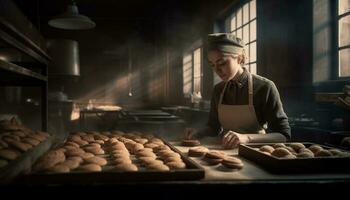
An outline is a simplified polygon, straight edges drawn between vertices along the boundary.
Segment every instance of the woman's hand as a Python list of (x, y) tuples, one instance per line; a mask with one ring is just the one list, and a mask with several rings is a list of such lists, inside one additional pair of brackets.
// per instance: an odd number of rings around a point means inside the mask
[(184, 139), (192, 139), (194, 135), (198, 132), (198, 130), (194, 128), (185, 128), (184, 133)]
[(238, 147), (239, 143), (240, 144), (248, 143), (250, 139), (249, 138), (247, 135), (238, 133), (233, 131), (229, 131), (223, 136), (222, 140), (222, 144), (225, 149), (232, 149)]

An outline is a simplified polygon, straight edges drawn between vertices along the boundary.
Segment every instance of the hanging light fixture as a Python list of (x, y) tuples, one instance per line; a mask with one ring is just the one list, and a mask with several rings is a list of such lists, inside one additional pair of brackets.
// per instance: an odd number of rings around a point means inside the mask
[(67, 6), (67, 8), (66, 12), (51, 19), (48, 23), (50, 26), (61, 29), (74, 30), (80, 30), (91, 29), (95, 27), (97, 25), (91, 19), (86, 16), (82, 15), (79, 14), (78, 8), (74, 0), (72, 0), (70, 4), (70, 5)]

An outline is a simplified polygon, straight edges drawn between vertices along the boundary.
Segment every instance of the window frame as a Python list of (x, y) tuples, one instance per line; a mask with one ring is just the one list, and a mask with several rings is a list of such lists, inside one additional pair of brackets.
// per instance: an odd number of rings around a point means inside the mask
[(343, 49), (350, 49), (350, 44), (342, 47), (339, 47), (339, 22), (341, 18), (348, 16), (350, 16), (350, 11), (347, 12), (340, 15), (338, 14), (339, 10), (339, 0), (335, 0), (337, 1), (333, 1), (333, 4), (331, 4), (331, 10), (333, 17), (333, 22), (332, 22), (334, 29), (333, 27), (332, 47), (333, 45), (332, 61), (331, 78), (333, 80), (342, 80), (347, 81), (345, 80), (350, 80), (350, 75), (348, 76), (340, 76), (340, 67), (339, 58), (340, 54), (339, 52)]
[[(203, 92), (203, 52), (203, 45), (202, 40), (199, 40), (195, 42), (186, 50), (185, 50), (182, 56), (182, 61), (186, 55), (191, 55), (191, 67), (192, 71), (191, 78), (191, 94), (192, 94), (194, 94), (195, 86), (194, 67), (195, 63), (194, 58), (195, 51), (198, 49), (200, 49), (200, 76), (199, 87), (200, 87), (199, 91), (202, 96)], [(189, 94), (184, 93), (184, 89), (183, 92), (184, 97), (187, 97)], [(184, 84), (183, 87), (181, 88), (184, 88)]]
[[(203, 48), (201, 45), (200, 47), (194, 48), (192, 51), (192, 83), (193, 85), (192, 90), (192, 94), (196, 93), (195, 92), (195, 79), (199, 77), (199, 92), (202, 96), (203, 80)], [(200, 64), (199, 69), (199, 76), (197, 77), (195, 77), (195, 52), (198, 48), (199, 50), (200, 55), (199, 60)]]
[(190, 86), (191, 88), (189, 92), (192, 93), (193, 91), (193, 53), (189, 51), (185, 51), (182, 56), (182, 77), (183, 81), (182, 82), (182, 92), (185, 97), (189, 96), (190, 95), (189, 93), (185, 93), (184, 88), (185, 90), (184, 86), (185, 88), (184, 81), (185, 81), (184, 78), (185, 74), (184, 73), (184, 67), (186, 66), (184, 66), (187, 62), (185, 63), (184, 61), (187, 56), (191, 56), (191, 61), (189, 62), (188, 63), (192, 63), (191, 64), (191, 86)]
[[(251, 11), (249, 3), (253, 0), (246, 0), (241, 3), (237, 5), (236, 5), (231, 14), (228, 15), (225, 20), (229, 19), (230, 23), (226, 22), (225, 25), (230, 24), (229, 31), (231, 33), (236, 33), (240, 29), (242, 33), (243, 36), (244, 34), (244, 27), (248, 25), (248, 42), (244, 45), (249, 48), (245, 50), (247, 50), (249, 54), (249, 62), (245, 63), (245, 67), (249, 67), (249, 72), (250, 70), (250, 65), (255, 64), (257, 70), (257, 62), (258, 58), (257, 53), (257, 44), (258, 40), (257, 35), (257, 14), (255, 10), (255, 17), (251, 19)], [(254, 62), (250, 61), (250, 46), (250, 45), (254, 43), (255, 43), (256, 54), (256, 58)], [(256, 30), (256, 36), (254, 40), (250, 41), (251, 33), (251, 28), (250, 24), (254, 22), (255, 20)], [(244, 6), (247, 5), (248, 3), (248, 20), (245, 24), (244, 21), (244, 14), (243, 9), (244, 11)], [(241, 8), (241, 20), (242, 22), (239, 27), (237, 22), (238, 18), (237, 17), (237, 13)], [(234, 30), (232, 30), (231, 24), (233, 17), (235, 17), (235, 23), (234, 23), (236, 26)], [(243, 38), (244, 37), (240, 38), (243, 39)], [(256, 9), (256, 4), (255, 7)]]
[[(244, 5), (251, 2), (253, 0), (244, 0), (242, 1), (235, 1), (220, 13), (216, 19), (214, 26), (214, 32), (235, 32), (230, 30), (231, 28), (231, 20), (233, 15), (241, 8), (243, 12), (244, 6)], [(258, 74), (258, 20), (258, 10), (257, 1), (259, 0), (255, 0), (255, 18), (251, 19), (250, 18), (250, 6), (248, 6), (248, 10), (249, 12), (248, 17), (248, 21), (247, 23), (243, 23), (243, 19), (244, 17), (242, 13), (242, 23), (240, 27), (242, 31), (242, 36), (243, 34), (243, 29), (244, 25), (248, 25), (249, 39), (250, 39), (250, 35), (251, 33), (249, 24), (255, 20), (256, 22), (256, 36), (255, 40), (251, 41), (252, 42), (249, 41), (246, 45), (247, 48), (249, 44), (251, 44), (255, 42), (256, 46), (256, 58), (254, 62), (251, 62), (249, 57), (249, 62), (245, 64), (244, 68), (245, 66), (250, 72), (250, 66), (251, 64), (255, 64), (256, 68), (256, 74)], [(215, 86), (215, 72), (213, 72), (213, 80)], [(237, 17), (236, 20), (235, 24), (237, 25)], [(251, 51), (248, 47), (247, 51)], [(246, 53), (250, 55), (250, 52)]]

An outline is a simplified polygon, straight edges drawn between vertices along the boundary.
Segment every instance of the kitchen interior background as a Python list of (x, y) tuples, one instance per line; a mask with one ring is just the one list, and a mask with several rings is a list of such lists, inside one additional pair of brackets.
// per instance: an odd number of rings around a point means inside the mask
[[(50, 132), (72, 131), (80, 129), (78, 111), (87, 108), (90, 102), (96, 105), (118, 105), (124, 110), (143, 109), (170, 109), (174, 115), (181, 116), (185, 123), (180, 127), (197, 126), (206, 122), (212, 89), (218, 79), (207, 64), (204, 46), (206, 35), (213, 32), (234, 32), (246, 42), (249, 59), (248, 70), (273, 80), (278, 87), (285, 110), (290, 119), (294, 140), (303, 140), (308, 139), (322, 141), (329, 139), (327, 134), (340, 131), (346, 135), (350, 125), (348, 108), (334, 105), (337, 97), (342, 95), (344, 85), (349, 84), (350, 68), (350, 37), (350, 17), (339, 18), (344, 15), (339, 8), (346, 8), (345, 13), (349, 12), (349, 1), (342, 1), (348, 4), (339, 7), (337, 1), (327, 0), (256, 0), (184, 1), (159, 0), (141, 1), (133, 0), (125, 1), (93, 0), (76, 1), (80, 12), (96, 22), (96, 27), (90, 30), (76, 31), (59, 30), (48, 26), (47, 21), (54, 16), (64, 11), (68, 1), (14, 0), (16, 4), (46, 39), (67, 39), (77, 41), (79, 46), (80, 76), (65, 75), (61, 76), (49, 75), (49, 128)], [(31, 128), (40, 129), (40, 91), (36, 88), (2, 87), (0, 93), (1, 113), (5, 116), (20, 116), (21, 121)], [(102, 129), (113, 126), (116, 121), (101, 120), (90, 117), (86, 129)], [(72, 104), (58, 103), (59, 95), (63, 95), (63, 101), (72, 100)]]

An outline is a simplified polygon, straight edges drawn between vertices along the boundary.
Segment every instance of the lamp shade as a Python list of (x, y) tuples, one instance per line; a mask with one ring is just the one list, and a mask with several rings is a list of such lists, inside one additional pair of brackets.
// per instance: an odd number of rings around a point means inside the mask
[(49, 25), (53, 27), (61, 29), (74, 30), (80, 30), (91, 29), (95, 27), (97, 25), (91, 19), (86, 16), (82, 15), (79, 14), (78, 8), (75, 4), (73, 5), (68, 5), (67, 10), (64, 14), (56, 16), (48, 22)]
[(79, 52), (78, 42), (76, 41), (64, 39), (49, 39), (47, 43), (47, 47), (49, 55), (51, 56), (52, 60), (49, 64), (48, 69), (49, 76), (67, 76), (65, 77), (72, 76), (80, 76)]

